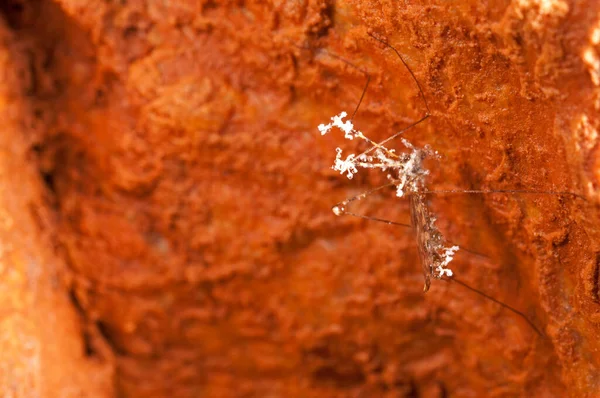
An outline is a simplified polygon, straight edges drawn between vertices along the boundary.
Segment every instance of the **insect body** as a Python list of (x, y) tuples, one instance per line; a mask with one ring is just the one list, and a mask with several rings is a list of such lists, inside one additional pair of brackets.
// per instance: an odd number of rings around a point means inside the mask
[[(375, 221), (412, 228), (416, 238), (424, 279), (424, 293), (429, 290), (432, 279), (452, 281), (494, 302), (525, 320), (538, 334), (542, 335), (538, 328), (521, 312), (454, 277), (452, 272), (448, 267), (459, 247), (448, 243), (435, 224), (436, 219), (429, 207), (427, 197), (431, 194), (477, 194), (512, 193), (565, 195), (580, 196), (567, 192), (509, 190), (450, 190), (436, 191), (426, 190), (425, 179), (430, 173), (423, 165), (424, 159), (438, 157), (437, 153), (428, 146), (418, 149), (405, 139), (400, 139), (409, 152), (396, 154), (395, 150), (386, 148), (386, 143), (398, 137), (406, 131), (427, 119), (431, 114), (423, 91), (417, 79), (400, 54), (396, 49), (376, 36), (369, 33), (371, 37), (393, 50), (406, 68), (416, 84), (427, 111), (424, 116), (390, 137), (378, 143), (368, 138), (360, 131), (355, 129), (351, 119), (346, 121), (347, 113), (343, 112), (331, 118), (330, 124), (322, 124), (318, 127), (321, 134), (327, 134), (334, 126), (344, 132), (345, 138), (350, 140), (357, 139), (363, 140), (371, 146), (359, 155), (351, 154), (342, 159), (342, 150), (338, 147), (335, 162), (332, 168), (351, 178), (358, 172), (358, 168), (379, 169), (386, 173), (389, 183), (337, 203), (332, 209), (335, 215), (350, 215)], [(411, 225), (353, 213), (347, 209), (350, 203), (364, 198), (376, 191), (393, 186), (396, 190), (396, 196), (401, 197), (408, 196), (410, 201)], [(355, 115), (365, 95), (370, 79), (367, 73), (349, 62), (337, 56), (332, 56), (361, 71), (368, 78), (357, 106), (352, 115)], [(465, 249), (468, 253), (479, 254)]]
[[(389, 183), (382, 187), (395, 186), (397, 197), (409, 196), (411, 216), (411, 226), (416, 237), (425, 282), (424, 287), (425, 292), (429, 291), (431, 278), (439, 279), (452, 276), (452, 271), (447, 268), (459, 246), (448, 246), (445, 239), (435, 224), (436, 220), (428, 206), (425, 194), (425, 178), (430, 172), (424, 168), (423, 160), (429, 157), (437, 157), (437, 153), (427, 146), (423, 148), (416, 148), (406, 140), (402, 139), (403, 144), (412, 152), (396, 154), (394, 150), (386, 148), (383, 143), (375, 143), (364, 135), (361, 131), (355, 130), (351, 121), (343, 121), (347, 114), (343, 112), (339, 115), (333, 117), (331, 123), (319, 126), (320, 133), (325, 134), (334, 126), (344, 131), (347, 139), (361, 139), (371, 144), (371, 148), (357, 156), (352, 154), (342, 160), (342, 151), (339, 147), (333, 168), (351, 178), (358, 172), (358, 168), (367, 168), (380, 169), (388, 174)], [(347, 205), (352, 201), (363, 198), (372, 192), (372, 191), (348, 199), (334, 206), (333, 210), (336, 215), (353, 214), (346, 211)]]
[(430, 286), (431, 278), (440, 279), (445, 276), (450, 277), (453, 275), (452, 271), (446, 267), (453, 258), (454, 253), (460, 248), (457, 246), (447, 247), (443, 236), (435, 225), (435, 218), (431, 213), (427, 205), (423, 194), (419, 193), (415, 193), (410, 196), (411, 223), (416, 237), (420, 259), (425, 281), (424, 292), (428, 291)]

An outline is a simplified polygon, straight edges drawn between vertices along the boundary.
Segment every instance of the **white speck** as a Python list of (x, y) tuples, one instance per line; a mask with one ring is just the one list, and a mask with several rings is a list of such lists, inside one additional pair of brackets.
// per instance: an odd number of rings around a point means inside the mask
[(346, 139), (352, 140), (356, 134), (361, 132), (354, 131), (354, 126), (350, 120), (346, 121), (342, 120), (347, 116), (347, 113), (343, 111), (338, 115), (331, 117), (332, 123), (326, 124), (320, 124), (317, 129), (320, 131), (321, 135), (325, 135), (330, 131), (332, 127), (336, 127), (343, 131), (344, 131)]
[(332, 127), (332, 125), (330, 124), (324, 125), (326, 124), (321, 124), (318, 126), (319, 132), (320, 130), (321, 135), (324, 135), (329, 132)]
[(443, 258), (440, 264), (436, 268), (437, 273), (440, 278), (444, 276), (444, 275), (449, 277), (453, 275), (453, 271), (448, 268), (446, 268), (453, 259), (455, 253), (459, 250), (459, 246), (453, 246), (449, 248), (443, 248), (444, 252), (442, 255)]
[(349, 154), (345, 160), (341, 160), (342, 152), (341, 148), (336, 148), (337, 153), (334, 165), (332, 167), (333, 169), (338, 171), (342, 174), (346, 174), (347, 178), (352, 179), (354, 175), (358, 172), (355, 162), (355, 154)]

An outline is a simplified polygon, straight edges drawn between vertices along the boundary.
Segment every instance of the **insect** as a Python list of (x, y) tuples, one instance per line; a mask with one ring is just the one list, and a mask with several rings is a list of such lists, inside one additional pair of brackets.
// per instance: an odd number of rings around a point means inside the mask
[[(406, 131), (422, 123), (430, 117), (431, 113), (425, 94), (418, 80), (397, 49), (369, 31), (372, 38), (393, 51), (407, 70), (417, 87), (426, 111), (424, 115), (398, 132), (380, 142), (375, 142), (354, 127), (353, 120), (362, 102), (369, 85), (370, 77), (367, 72), (348, 61), (334, 55), (332, 56), (361, 71), (366, 77), (366, 83), (357, 105), (349, 120), (344, 120), (348, 116), (345, 111), (331, 118), (331, 123), (319, 125), (320, 134), (326, 134), (334, 127), (344, 132), (346, 139), (352, 140), (356, 139), (365, 141), (370, 147), (357, 155), (351, 154), (343, 158), (341, 149), (337, 147), (337, 154), (333, 168), (351, 179), (361, 169), (378, 169), (387, 173), (388, 183), (337, 203), (332, 209), (337, 216), (349, 215), (379, 222), (411, 228), (416, 239), (424, 280), (424, 292), (429, 291), (432, 280), (452, 281), (494, 302), (525, 320), (538, 334), (542, 335), (539, 329), (523, 313), (458, 279), (448, 267), (459, 247), (450, 243), (435, 225), (436, 218), (430, 207), (428, 199), (430, 195), (441, 194), (491, 194), (498, 193), (567, 195), (580, 196), (569, 192), (511, 190), (427, 190), (426, 179), (430, 172), (424, 166), (423, 161), (428, 158), (439, 158), (438, 153), (428, 146), (417, 148), (401, 136)], [(395, 187), (397, 197), (408, 197), (411, 217), (410, 225), (355, 213), (348, 209), (351, 203), (364, 198), (387, 187)], [(399, 154), (385, 146), (387, 143), (398, 138), (401, 140), (408, 152)], [(463, 248), (463, 250), (476, 255), (480, 254)]]

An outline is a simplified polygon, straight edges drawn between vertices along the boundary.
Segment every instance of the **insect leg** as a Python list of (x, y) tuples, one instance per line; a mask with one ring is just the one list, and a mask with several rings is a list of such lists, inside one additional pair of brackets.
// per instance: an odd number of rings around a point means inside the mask
[(369, 73), (365, 70), (361, 68), (349, 61), (344, 58), (330, 52), (326, 50), (321, 50), (326, 52), (329, 56), (342, 62), (360, 72), (365, 76), (366, 81), (362, 92), (358, 102), (350, 118), (350, 122), (353, 120), (361, 105), (366, 93), (370, 83), (371, 77)]
[(532, 329), (540, 336), (545, 336), (535, 325), (524, 313), (493, 297), (475, 288), (460, 280), (455, 277), (451, 278), (443, 278), (441, 279), (447, 282), (454, 282), (475, 293), (485, 298), (490, 300), (520, 317), (527, 322)]
[[(388, 43), (371, 32), (368, 32), (369, 36), (389, 48), (393, 50), (410, 74), (412, 78), (419, 90), (420, 97), (421, 97), (426, 109), (425, 115), (418, 120), (412, 123), (398, 132), (389, 137), (382, 141), (378, 144), (379, 146), (383, 145), (392, 140), (398, 137), (406, 131), (419, 124), (423, 122), (430, 117), (431, 114), (430, 109), (423, 90), (413, 71), (408, 65), (397, 49)], [(375, 148), (371, 148), (368, 150), (362, 153), (365, 154), (369, 152)]]
[[(356, 65), (350, 61), (340, 56), (330, 52), (325, 49), (320, 49), (320, 51), (326, 54), (332, 58), (342, 62), (348, 66), (363, 74), (365, 77), (365, 83), (361, 95), (357, 104), (350, 118), (351, 122), (354, 118), (363, 101), (371, 80), (370, 74), (364, 69)], [(301, 49), (313, 51), (314, 48), (296, 45), (296, 47)]]
[(349, 204), (357, 200), (360, 200), (379, 190), (396, 185), (398, 181), (393, 181), (388, 183), (354, 196), (349, 198), (334, 205), (332, 208), (333, 213), (338, 216), (344, 215), (348, 215), (369, 220), (374, 221), (385, 223), (390, 225), (394, 225), (406, 227), (413, 227), (409, 224), (392, 221), (370, 216), (362, 215), (348, 211), (346, 208)]
[(521, 194), (536, 194), (551, 195), (568, 196), (572, 196), (584, 200), (588, 200), (583, 196), (576, 193), (565, 191), (548, 191), (526, 190), (473, 190), (469, 189), (467, 190), (425, 190), (421, 193), (426, 194), (491, 194), (498, 193)]

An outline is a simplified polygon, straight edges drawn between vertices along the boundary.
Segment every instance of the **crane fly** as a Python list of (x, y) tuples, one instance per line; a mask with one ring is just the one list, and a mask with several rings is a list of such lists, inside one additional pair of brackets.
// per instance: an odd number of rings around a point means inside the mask
[[(496, 303), (526, 321), (535, 332), (542, 335), (540, 331), (525, 314), (458, 279), (448, 266), (458, 250), (464, 250), (475, 255), (482, 255), (450, 243), (435, 225), (436, 218), (429, 205), (428, 196), (436, 194), (493, 194), (497, 193), (570, 195), (581, 198), (581, 196), (570, 192), (519, 190), (428, 190), (425, 184), (429, 171), (423, 166), (423, 161), (428, 158), (439, 158), (439, 154), (427, 145), (422, 148), (416, 147), (400, 135), (430, 118), (431, 112), (424, 92), (417, 78), (398, 50), (387, 42), (369, 31), (369, 36), (394, 52), (409, 73), (417, 88), (426, 111), (421, 118), (380, 142), (375, 142), (354, 127), (353, 120), (366, 94), (370, 81), (370, 76), (367, 71), (334, 54), (328, 53), (332, 57), (365, 74), (366, 82), (359, 100), (350, 118), (346, 120), (347, 113), (343, 112), (331, 118), (331, 123), (321, 124), (318, 128), (322, 135), (327, 134), (334, 127), (344, 132), (346, 139), (352, 140), (356, 139), (365, 141), (370, 147), (358, 155), (351, 154), (343, 158), (341, 148), (336, 148), (337, 154), (333, 168), (351, 179), (357, 173), (359, 168), (380, 170), (387, 173), (388, 183), (342, 201), (333, 206), (332, 210), (336, 216), (348, 215), (379, 222), (411, 228), (416, 241), (424, 280), (424, 292), (429, 291), (432, 280), (443, 280), (449, 282), (455, 282), (479, 295)], [(410, 225), (375, 217), (358, 214), (347, 210), (350, 204), (387, 187), (395, 187), (397, 197), (409, 197)], [(396, 153), (394, 149), (387, 148), (386, 144), (398, 137), (409, 152), (405, 153)]]

